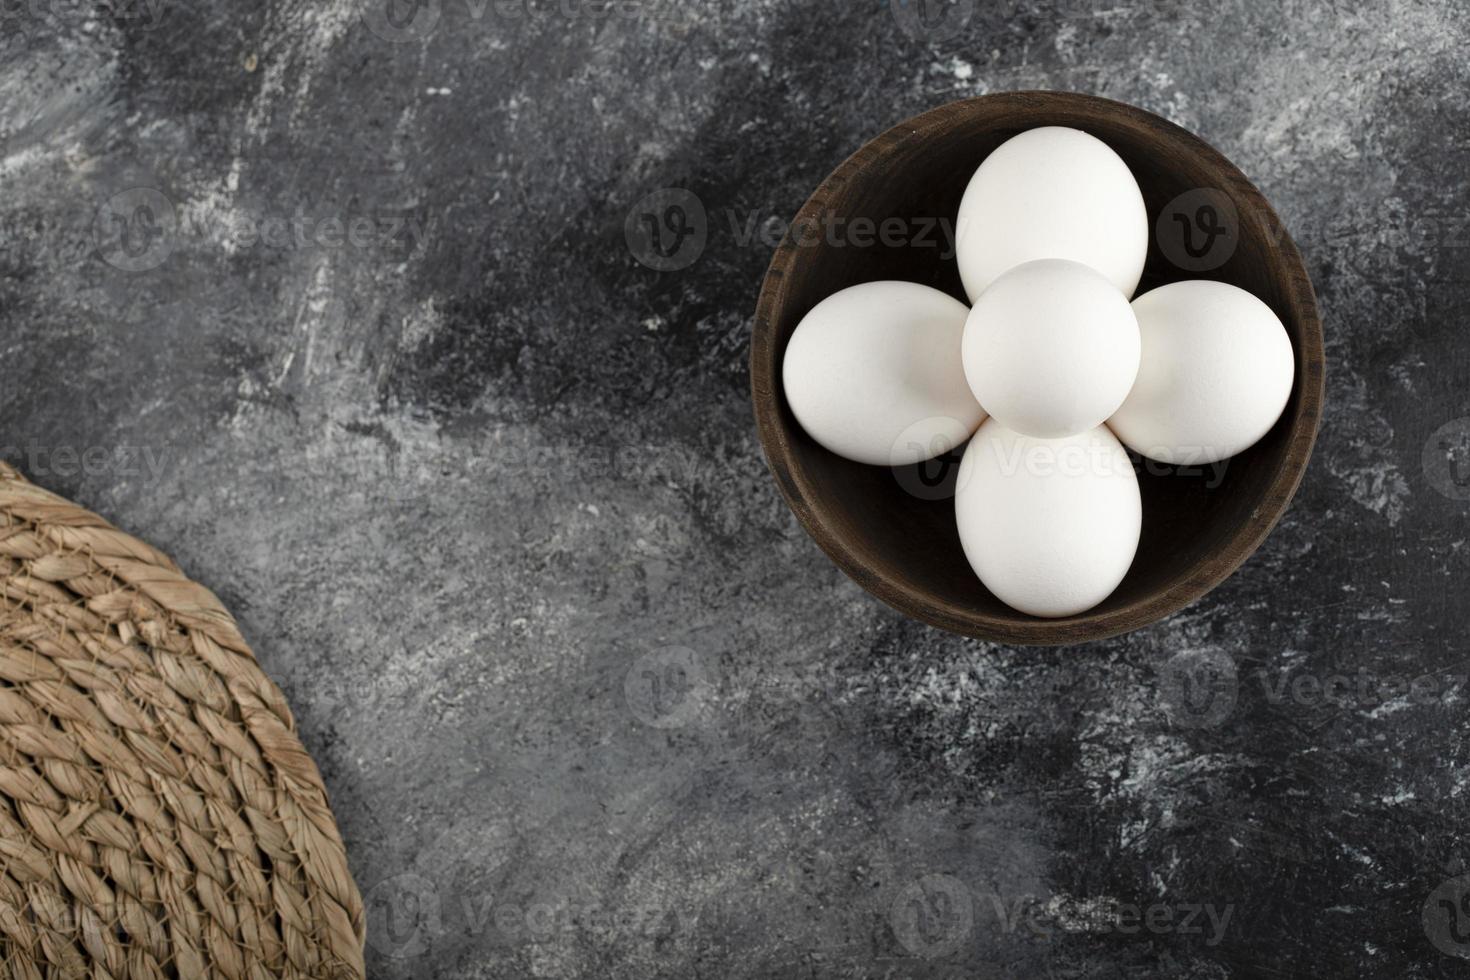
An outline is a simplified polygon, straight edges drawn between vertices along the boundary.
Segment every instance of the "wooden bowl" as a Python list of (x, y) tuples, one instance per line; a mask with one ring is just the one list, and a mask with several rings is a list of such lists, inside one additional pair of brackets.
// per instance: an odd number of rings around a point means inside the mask
[[(1311, 284), (1298, 250), (1263, 195), (1224, 156), (1190, 133), (1149, 112), (1115, 101), (1069, 93), (1021, 92), (981, 97), (945, 105), (894, 127), (858, 150), (824, 181), (801, 210), (770, 265), (759, 300), (751, 351), (752, 394), (759, 433), (772, 472), (788, 504), (821, 548), (858, 584), (897, 610), (945, 630), (992, 641), (1039, 645), (1073, 644), (1123, 634), (1174, 613), (1216, 587), (1252, 554), (1282, 515), (1302, 479), (1315, 439), (1323, 402), (1324, 366), (1322, 328)], [(1048, 124), (1078, 128), (1107, 142), (1132, 167), (1149, 209), (1151, 241), (1139, 294), (1168, 282), (1211, 277), (1242, 287), (1266, 302), (1286, 325), (1295, 351), (1297, 377), (1284, 416), (1262, 441), (1229, 461), (1222, 475), (1139, 462), (1144, 522), (1137, 556), (1126, 578), (1106, 601), (1084, 614), (1062, 619), (1038, 619), (1008, 608), (982, 585), (961, 551), (951, 493), (934, 486), (935, 467), (892, 470), (853, 463), (824, 450), (800, 429), (782, 393), (780, 369), (788, 341), (799, 322), (818, 302), (844, 288), (872, 280), (897, 279), (929, 284), (965, 301), (945, 222), (952, 229), (963, 192), (976, 168), (995, 147), (1021, 132)], [(888, 218), (890, 234), (873, 236)]]

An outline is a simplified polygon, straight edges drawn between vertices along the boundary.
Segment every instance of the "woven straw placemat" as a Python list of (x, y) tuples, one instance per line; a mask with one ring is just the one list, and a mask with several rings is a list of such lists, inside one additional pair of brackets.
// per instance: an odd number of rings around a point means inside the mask
[(0, 967), (5, 977), (343, 979), (363, 977), (364, 911), (317, 768), (294, 732), (294, 723), (280, 690), (263, 674), (229, 613), (211, 592), (186, 578), (169, 558), (84, 509), (31, 484), (0, 463), (0, 891)]

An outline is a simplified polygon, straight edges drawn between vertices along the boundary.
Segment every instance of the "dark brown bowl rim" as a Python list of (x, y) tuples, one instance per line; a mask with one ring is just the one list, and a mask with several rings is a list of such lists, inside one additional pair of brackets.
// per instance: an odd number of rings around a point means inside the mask
[(900, 143), (926, 139), (976, 108), (1006, 107), (1014, 110), (1087, 112), (1096, 117), (1119, 117), (1158, 130), (1162, 139), (1175, 141), (1235, 178), (1232, 183), (1246, 204), (1278, 230), (1277, 260), (1290, 284), (1285, 297), (1300, 335), (1300, 397), (1291, 426), (1288, 445), (1260, 505), (1216, 554), (1198, 564), (1192, 574), (1166, 589), (1111, 610), (1054, 620), (1033, 618), (1017, 612), (1014, 619), (983, 614), (896, 583), (848, 549), (813, 507), (814, 491), (798, 464), (780, 417), (780, 390), (774, 321), (785, 300), (787, 276), (802, 251), (789, 238), (777, 248), (762, 284), (753, 331), (750, 360), (752, 400), (761, 442), (769, 467), (786, 502), (808, 533), (840, 569), (867, 591), (900, 612), (938, 628), (987, 641), (1040, 646), (1068, 645), (1104, 639), (1136, 630), (1180, 611), (1222, 583), (1259, 547), (1283, 515), (1303, 479), (1317, 435), (1325, 391), (1325, 360), (1321, 319), (1311, 283), (1299, 250), (1265, 197), (1223, 154), (1190, 132), (1144, 109), (1101, 97), (1066, 92), (1022, 91), (987, 95), (945, 104), (894, 126), (858, 149), (827, 177), (802, 207), (791, 227), (805, 227), (819, 221), (827, 195)]

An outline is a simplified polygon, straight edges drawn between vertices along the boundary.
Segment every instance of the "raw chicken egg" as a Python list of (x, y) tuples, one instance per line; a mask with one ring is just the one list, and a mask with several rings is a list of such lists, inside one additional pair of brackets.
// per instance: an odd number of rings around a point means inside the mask
[(1279, 420), (1291, 394), (1295, 373), (1293, 347), (1282, 323), (1269, 306), (1245, 290), (1222, 282), (1195, 280), (1169, 284), (1144, 294), (1132, 303), (1141, 334), (1141, 357), (1137, 381), (1128, 397), (1108, 424), (1126, 445), (1142, 455), (1165, 463), (1189, 465), (1215, 462), (1240, 453), (1259, 441)]
[(997, 598), (1019, 611), (1039, 617), (1057, 618), (1080, 614), (1106, 599), (1123, 580), (1135, 556), (1141, 532), (1141, 500), (1136, 473), (1126, 451), (1104, 425), (1061, 440), (1034, 439), (991, 419), (982, 425), (966, 450), (959, 470), (956, 494), (956, 515), (963, 551), (980, 580)]
[(974, 303), (999, 276), (1020, 264), (1039, 259), (1064, 258), (1095, 268), (1127, 298), (1134, 296), (1147, 255), (1149, 224), (1143, 196), (1129, 167), (1109, 146), (1090, 134), (1066, 127), (1044, 127), (1024, 132), (1001, 145), (986, 158), (970, 181), (960, 205), (956, 227), (957, 260), (964, 287)]
[(963, 444), (985, 417), (966, 380), (960, 351), (968, 310), (963, 303), (933, 288), (910, 282), (880, 281), (849, 287), (822, 301), (803, 318), (788, 344), (783, 363), (783, 384), (788, 402), (800, 426), (823, 447), (847, 459), (874, 465), (901, 466), (935, 458)]
[(1053, 259), (1028, 262), (1003, 274), (980, 297), (969, 314), (963, 338), (964, 371), (983, 410), (1010, 428), (1033, 437), (1061, 438), (1092, 430), (1114, 413), (1128, 396), (1139, 368), (1140, 342), (1138, 325), (1127, 299), (1103, 275), (1075, 261)]

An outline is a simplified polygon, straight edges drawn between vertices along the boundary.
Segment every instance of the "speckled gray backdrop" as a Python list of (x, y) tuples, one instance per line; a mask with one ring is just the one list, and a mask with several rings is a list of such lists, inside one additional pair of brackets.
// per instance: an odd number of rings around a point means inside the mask
[[(1450, 977), (1470, 970), (1470, 741), (1467, 710), (1470, 229), (1470, 16), (1463, 1), (1006, 0), (927, 10), (831, 0), (421, 0), (114, 0), (8, 0), (0, 58), (0, 448), (29, 475), (160, 546), (224, 598), (292, 705), (327, 782), (368, 907), (373, 977)], [(1280, 528), (1236, 577), (1179, 616), (1128, 637), (1077, 650), (1018, 651), (955, 638), (902, 619), (846, 581), (795, 524), (766, 473), (747, 402), (747, 340), (770, 237), (842, 157), (891, 124), (944, 101), (1017, 87), (1083, 90), (1137, 103), (1197, 132), (1228, 154), (1274, 201), (1307, 258), (1327, 321), (1330, 409), (1306, 484)], [(634, 259), (624, 233), (630, 208), (660, 188), (688, 188), (708, 210), (705, 247), (686, 268), (660, 274)], [(1203, 676), (1217, 683), (1208, 711), (1189, 693)]]

